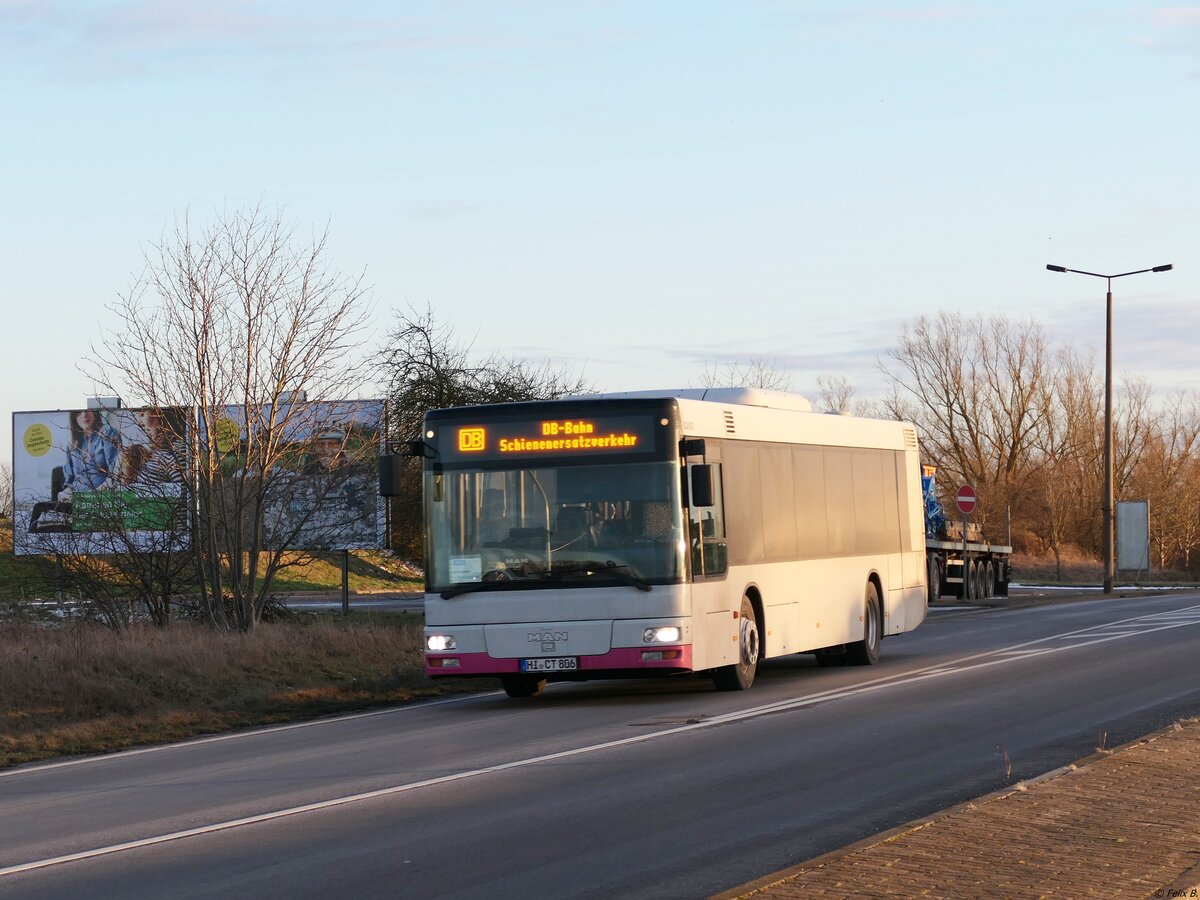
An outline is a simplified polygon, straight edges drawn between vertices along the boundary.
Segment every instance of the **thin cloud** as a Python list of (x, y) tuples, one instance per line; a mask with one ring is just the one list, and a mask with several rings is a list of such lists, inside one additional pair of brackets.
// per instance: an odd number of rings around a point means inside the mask
[(480, 57), (520, 55), (529, 42), (521, 33), (497, 33), (471, 21), (429, 16), (355, 16), (353, 7), (313, 5), (276, 12), (280, 7), (257, 0), (207, 0), (203, 3), (165, 2), (161, 0), (130, 0), (82, 10), (59, 3), (0, 0), (0, 50), (12, 70), (20, 60), (23, 71), (51, 78), (98, 80), (144, 75), (298, 67), (328, 71), (364, 70), (374, 60), (395, 60), (399, 54), (436, 54), (457, 65), (465, 58), (476, 62)]
[(931, 23), (954, 22), (982, 18), (982, 11), (978, 6), (966, 4), (943, 4), (941, 5), (923, 5), (897, 8), (890, 6), (876, 8), (867, 11), (870, 16), (895, 22), (918, 23)]
[[(1113, 355), (1116, 377), (1132, 376), (1145, 378), (1157, 392), (1170, 391), (1177, 388), (1200, 389), (1200, 367), (1197, 363), (1194, 335), (1200, 323), (1200, 314), (1195, 307), (1152, 297), (1131, 297), (1116, 297), (1114, 304)], [(1103, 301), (1102, 295), (1096, 302), (1073, 304), (1064, 307), (1046, 321), (1048, 335), (1056, 344), (1069, 345), (1092, 353), (1096, 366), (1102, 370), (1105, 331)]]
[(903, 6), (891, 3), (874, 5), (845, 6), (830, 10), (814, 11), (797, 9), (796, 14), (797, 20), (813, 25), (833, 25), (867, 20), (921, 24), (964, 21), (984, 18), (989, 14), (981, 5), (968, 3), (918, 4)]
[(282, 38), (285, 42), (297, 35), (312, 33), (315, 22), (256, 12), (255, 5), (210, 0), (202, 4), (178, 4), (154, 2), (136, 2), (117, 6), (93, 18), (84, 19), (81, 35), (114, 47), (142, 46), (159, 49), (174, 49), (191, 46), (219, 47), (272, 43)]
[(234, 75), (265, 71), (291, 79), (298, 76), (372, 78), (406, 64), (434, 64), (459, 72), (470, 69), (498, 70), (527, 67), (539, 61), (574, 60), (612, 46), (645, 42), (651, 35), (637, 28), (575, 23), (537, 14), (537, 4), (514, 17), (485, 5), (436, 4), (404, 5), (396, 15), (386, 3), (364, 12), (361, 6), (306, 3), (281, 4), (260, 0), (208, 0), (198, 3), (169, 0), (122, 0), (85, 8), (52, 0), (0, 0), (0, 71), (19, 78), (97, 82), (148, 76)]
[(1151, 11), (1146, 19), (1153, 30), (1153, 34), (1136, 36), (1134, 44), (1148, 49), (1176, 53), (1182, 53), (1194, 56), (1200, 54), (1200, 43), (1196, 40), (1200, 35), (1200, 6), (1176, 6), (1172, 7), (1160, 7)]
[(1191, 6), (1189, 7), (1166, 7), (1153, 10), (1150, 15), (1152, 23), (1159, 27), (1169, 29), (1200, 29), (1200, 6)]

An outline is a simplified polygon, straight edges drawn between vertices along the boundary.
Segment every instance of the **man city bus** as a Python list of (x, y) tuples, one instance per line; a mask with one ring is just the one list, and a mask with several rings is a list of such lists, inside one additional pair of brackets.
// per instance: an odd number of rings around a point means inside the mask
[(876, 663), (883, 637), (913, 629), (924, 620), (927, 608), (920, 471), (915, 427), (908, 423), (814, 414), (805, 398), (780, 392), (728, 388), (633, 393), (437, 410), (426, 415), (421, 442), (426, 537), (425, 670), (435, 678), (497, 676), (509, 696), (534, 696), (550, 681), (704, 672), (723, 691), (750, 688), (761, 659), (808, 651), (823, 665)]

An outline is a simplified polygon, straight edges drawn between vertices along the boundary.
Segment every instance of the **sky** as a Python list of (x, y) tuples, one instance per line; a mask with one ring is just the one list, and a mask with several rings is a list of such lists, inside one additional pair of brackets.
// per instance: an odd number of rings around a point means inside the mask
[[(1046, 270), (1047, 262), (1108, 275), (1172, 262), (1175, 270), (1113, 281), (1116, 372), (1146, 379), (1161, 393), (1200, 388), (1200, 6), (1133, 2), (882, 2), (566, 0), (345, 2), (0, 0), (0, 297), (6, 341), (0, 359), (0, 410), (79, 407), (95, 388), (80, 370), (97, 336), (117, 323), (109, 308), (141, 272), (144, 255), (185, 213), (195, 221), (259, 204), (282, 209), (304, 235), (329, 227), (329, 262), (370, 285), (373, 313), (363, 352), (383, 347), (400, 311), (430, 308), (480, 355), (495, 353), (568, 368), (602, 390), (697, 386), (708, 369), (764, 358), (810, 396), (821, 373), (846, 376), (864, 399), (885, 391), (880, 367), (904, 322), (943, 311), (1037, 319), (1053, 337), (1104, 356), (1104, 281)], [(2, 428), (0, 461), (11, 459), (11, 428)]]

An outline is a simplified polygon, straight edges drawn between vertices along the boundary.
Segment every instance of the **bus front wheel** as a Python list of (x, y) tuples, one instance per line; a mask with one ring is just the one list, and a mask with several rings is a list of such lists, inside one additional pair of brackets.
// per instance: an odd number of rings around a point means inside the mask
[(751, 687), (755, 679), (761, 648), (758, 626), (753, 605), (748, 596), (743, 596), (739, 616), (738, 645), (738, 660), (736, 664), (720, 667), (713, 671), (713, 679), (716, 689), (725, 691), (745, 690)]
[(506, 694), (513, 698), (524, 698), (535, 697), (541, 694), (546, 684), (546, 679), (525, 675), (505, 675), (500, 678), (501, 684)]
[(847, 645), (847, 662), (857, 665), (873, 665), (879, 660), (882, 631), (882, 608), (877, 587), (873, 581), (867, 581), (864, 606), (864, 639)]

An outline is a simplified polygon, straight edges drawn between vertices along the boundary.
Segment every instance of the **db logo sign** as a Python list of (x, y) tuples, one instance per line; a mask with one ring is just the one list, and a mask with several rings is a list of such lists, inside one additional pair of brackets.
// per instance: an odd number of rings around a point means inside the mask
[(485, 450), (486, 436), (485, 428), (461, 428), (458, 433), (458, 450), (461, 452), (478, 452)]

